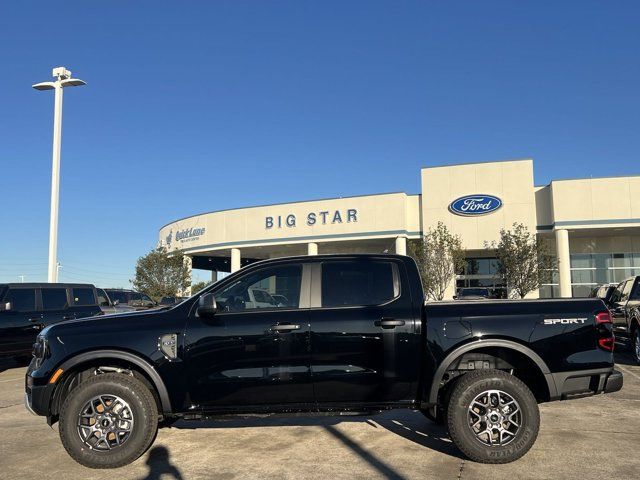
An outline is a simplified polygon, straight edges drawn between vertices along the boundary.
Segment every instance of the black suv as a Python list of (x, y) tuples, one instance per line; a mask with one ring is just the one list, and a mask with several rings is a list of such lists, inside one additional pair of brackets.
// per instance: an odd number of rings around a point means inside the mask
[(0, 285), (0, 356), (11, 356), (19, 359), (30, 358), (33, 344), (39, 331), (48, 325), (66, 320), (97, 315), (102, 313), (98, 305), (95, 287), (90, 284), (36, 283), (10, 283)]
[(120, 289), (115, 289), (105, 288), (104, 290), (116, 305), (125, 305), (131, 307), (136, 310), (143, 310), (156, 307), (159, 305), (147, 295), (132, 290)]

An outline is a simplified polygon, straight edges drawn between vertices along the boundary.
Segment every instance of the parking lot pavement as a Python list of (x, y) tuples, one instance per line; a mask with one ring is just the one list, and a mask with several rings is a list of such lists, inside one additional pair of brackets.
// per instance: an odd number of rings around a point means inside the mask
[(247, 478), (338, 479), (402, 478), (413, 479), (603, 479), (639, 479), (640, 474), (640, 368), (624, 355), (619, 355), (617, 368), (624, 372), (625, 384), (621, 392), (566, 402), (558, 402), (541, 405), (541, 430), (536, 444), (524, 458), (507, 465), (481, 465), (465, 460), (448, 438), (444, 429), (429, 422), (420, 413), (396, 410), (366, 417), (331, 417), (257, 418), (210, 421), (204, 423), (180, 422), (173, 428), (160, 430), (155, 443), (146, 454), (132, 465), (110, 472), (86, 469), (72, 461), (61, 445), (56, 428), (50, 430), (43, 419), (29, 414), (22, 404), (24, 368), (0, 369), (0, 479), (102, 479), (106, 476), (123, 479), (243, 479)]

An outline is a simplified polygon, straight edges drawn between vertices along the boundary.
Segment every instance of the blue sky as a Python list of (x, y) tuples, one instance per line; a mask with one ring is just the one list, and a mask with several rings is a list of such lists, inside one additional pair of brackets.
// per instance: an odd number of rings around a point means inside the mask
[(59, 254), (63, 281), (88, 281), (103, 286), (127, 286), (137, 258), (156, 245), (158, 228), (173, 219), (205, 211), (277, 202), (394, 191), (420, 192), (419, 167), (488, 160), (534, 157), (536, 184), (559, 178), (638, 174), (640, 143), (640, 3), (632, 1), (502, 1), (411, 2), (391, 1), (60, 2), (4, 2), (0, 8), (0, 55), (4, 72), (0, 86), (0, 186), (5, 205), (0, 211), (0, 281), (16, 281), (22, 273), (31, 281), (46, 280), (51, 165), (52, 93), (32, 90), (30, 84), (50, 79), (51, 68), (63, 64), (89, 85), (67, 90), (64, 103)]

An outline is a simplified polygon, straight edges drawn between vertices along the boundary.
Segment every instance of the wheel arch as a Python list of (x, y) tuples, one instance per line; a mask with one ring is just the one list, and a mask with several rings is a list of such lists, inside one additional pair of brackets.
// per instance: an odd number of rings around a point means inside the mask
[(462, 345), (456, 348), (445, 357), (438, 367), (432, 379), (427, 401), (431, 405), (436, 405), (438, 401), (438, 396), (441, 383), (450, 366), (465, 354), (488, 348), (495, 348), (504, 349), (524, 356), (534, 363), (538, 368), (545, 381), (550, 400), (557, 398), (557, 389), (550, 371), (546, 363), (538, 354), (528, 347), (517, 342), (503, 339), (484, 339)]
[[(138, 371), (144, 375), (144, 379), (154, 388), (158, 398), (159, 408), (163, 414), (169, 414), (172, 412), (171, 403), (168, 391), (163, 380), (155, 368), (145, 359), (135, 354), (125, 351), (109, 349), (110, 350), (94, 350), (81, 353), (70, 358), (64, 361), (59, 367), (64, 373), (71, 372), (80, 373), (84, 367), (96, 366), (104, 362), (106, 367), (110, 361), (114, 361), (123, 364), (133, 365)], [(56, 399), (54, 394), (52, 400)]]

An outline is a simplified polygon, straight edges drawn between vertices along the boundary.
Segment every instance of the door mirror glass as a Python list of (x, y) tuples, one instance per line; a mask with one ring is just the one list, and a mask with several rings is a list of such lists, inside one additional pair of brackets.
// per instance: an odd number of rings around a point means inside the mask
[(197, 311), (199, 317), (210, 317), (214, 316), (217, 311), (217, 305), (215, 297), (213, 293), (207, 293), (209, 294), (202, 295), (199, 300)]

